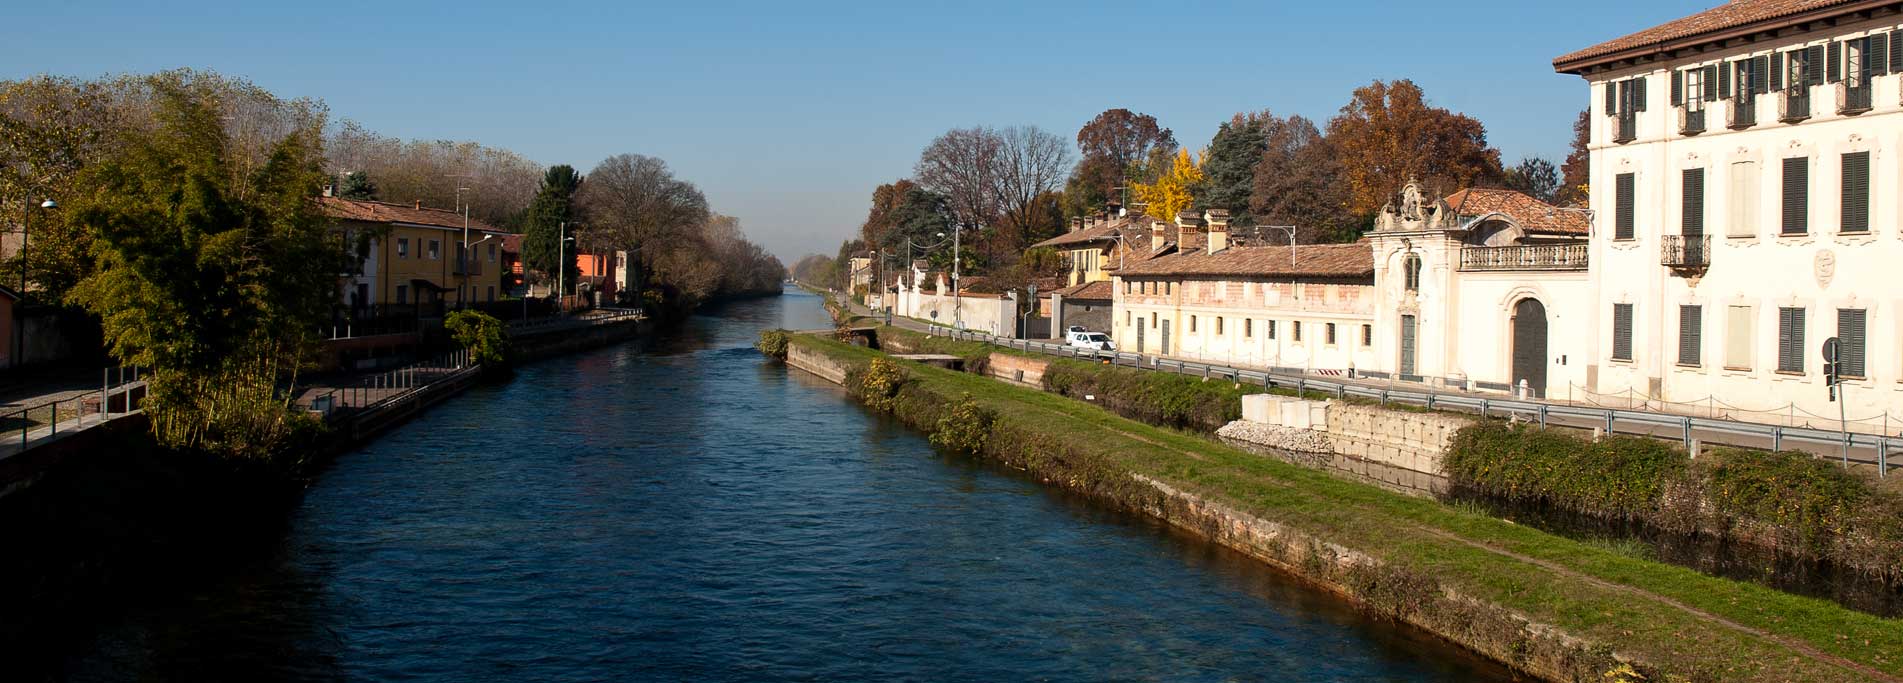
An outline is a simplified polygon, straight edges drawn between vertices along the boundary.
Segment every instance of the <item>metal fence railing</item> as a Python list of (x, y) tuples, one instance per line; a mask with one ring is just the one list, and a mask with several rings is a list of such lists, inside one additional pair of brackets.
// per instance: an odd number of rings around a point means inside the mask
[(28, 450), (68, 434), (140, 411), (136, 405), (146, 385), (140, 369), (135, 367), (102, 368), (100, 387), (96, 390), (77, 391), (56, 399), (33, 402), (26, 406), (5, 409), (0, 414), (0, 429), (4, 429), (5, 439), (0, 445), (0, 454), (14, 454)]
[(513, 321), (507, 326), (510, 334), (518, 334), (541, 331), (549, 328), (564, 327), (581, 327), (625, 320), (645, 320), (646, 314), (640, 309), (598, 308), (588, 312), (571, 315), (556, 315), (533, 319)]
[(1058, 343), (997, 337), (986, 333), (929, 325), (927, 335), (982, 342), (1026, 352), (1103, 362), (1129, 367), (1296, 391), (1300, 395), (1351, 397), (1423, 407), (1432, 410), (1456, 410), (1488, 416), (1520, 418), (1544, 427), (1551, 422), (1602, 429), (1606, 432), (1652, 436), (1675, 435), (1691, 451), (1698, 440), (1724, 444), (1709, 437), (1767, 440), (1772, 450), (1782, 450), (1794, 443), (1845, 449), (1845, 461), (1876, 466), (1881, 476), (1891, 469), (1887, 453), (1903, 448), (1903, 438), (1886, 433), (1865, 433), (1682, 415), (1641, 410), (1562, 404), (1538, 400), (1460, 392), (1437, 391), (1422, 384), (1375, 384), (1318, 377), (1290, 369), (1254, 369), (1173, 359), (1126, 352), (1072, 347)]
[(299, 405), (328, 419), (353, 412), (378, 408), (384, 404), (399, 401), (435, 382), (451, 378), (473, 369), (475, 365), (467, 348), (448, 352), (436, 357), (387, 371), (353, 377), (343, 386), (329, 387), (298, 400)]

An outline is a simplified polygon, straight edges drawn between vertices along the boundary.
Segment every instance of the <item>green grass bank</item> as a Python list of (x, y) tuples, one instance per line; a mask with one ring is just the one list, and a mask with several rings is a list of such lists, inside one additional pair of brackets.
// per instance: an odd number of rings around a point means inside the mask
[(782, 346), (843, 368), (846, 387), (863, 402), (931, 435), (944, 448), (982, 454), (1112, 504), (1148, 513), (1253, 555), (1390, 618), (1414, 624), (1545, 680), (1619, 681), (1612, 673), (1627, 665), (1650, 681), (1897, 681), (1903, 678), (1903, 622), (1881, 619), (1830, 603), (1636, 558), (1489, 517), (1479, 511), (1395, 493), (1221, 445), (1197, 436), (1120, 417), (1098, 406), (981, 377), (890, 359), (879, 352), (811, 336), (794, 335)]

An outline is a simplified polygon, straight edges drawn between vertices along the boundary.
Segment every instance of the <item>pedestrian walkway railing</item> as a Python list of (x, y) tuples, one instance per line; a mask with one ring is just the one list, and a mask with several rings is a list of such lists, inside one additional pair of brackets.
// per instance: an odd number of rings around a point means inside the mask
[(641, 309), (600, 308), (573, 315), (556, 315), (510, 322), (507, 328), (511, 334), (520, 334), (540, 331), (551, 328), (581, 327), (620, 321), (645, 319), (646, 315)]
[(353, 377), (343, 386), (333, 387), (300, 401), (301, 406), (327, 418), (357, 411), (376, 409), (382, 405), (402, 400), (413, 392), (426, 388), (432, 383), (458, 376), (464, 372), (473, 371), (476, 365), (467, 349), (448, 352), (433, 358), (386, 371)]
[(0, 454), (17, 454), (76, 431), (101, 424), (116, 418), (139, 412), (137, 404), (143, 393), (145, 385), (140, 368), (132, 367), (102, 368), (100, 387), (96, 390), (61, 392), (69, 395), (49, 400), (31, 402), (24, 406), (0, 409), (0, 429), (4, 429), (7, 439), (0, 446)]
[(1143, 369), (1296, 391), (1299, 396), (1372, 399), (1382, 404), (1392, 403), (1522, 420), (1544, 427), (1551, 423), (1602, 429), (1606, 432), (1670, 437), (1680, 441), (1695, 458), (1698, 442), (1729, 438), (1738, 441), (1755, 439), (1767, 442), (1773, 451), (1804, 444), (1844, 449), (1846, 462), (1876, 466), (1881, 477), (1892, 467), (1887, 454), (1903, 449), (1903, 439), (1885, 432), (1876, 434), (1665, 413), (1639, 409), (1560, 404), (1546, 401), (1462, 392), (1438, 391), (1425, 385), (1395, 382), (1383, 384), (1319, 377), (1291, 369), (1240, 368), (1235, 366), (1179, 360), (1150, 355), (1077, 347), (1035, 340), (1004, 338), (980, 332), (928, 325), (927, 335), (982, 342), (1026, 352), (1081, 359)]

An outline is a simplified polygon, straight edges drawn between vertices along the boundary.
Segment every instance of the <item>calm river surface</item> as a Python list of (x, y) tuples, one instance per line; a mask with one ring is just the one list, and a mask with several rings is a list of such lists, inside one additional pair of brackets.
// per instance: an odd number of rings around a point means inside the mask
[(1374, 621), (1245, 558), (1131, 515), (1114, 513), (977, 461), (934, 454), (923, 437), (861, 410), (833, 386), (763, 359), (749, 347), (762, 327), (826, 327), (817, 298), (791, 289), (785, 297), (735, 303), (698, 317), (643, 349), (632, 345), (549, 360), (523, 369), (514, 381), (458, 397), (337, 463), (306, 496), (280, 543), (248, 566), (181, 595), (154, 597), (113, 620), (66, 662), (73, 680), (772, 681), (921, 680), (1464, 681), (1501, 679), (1501, 671), (1423, 636)]

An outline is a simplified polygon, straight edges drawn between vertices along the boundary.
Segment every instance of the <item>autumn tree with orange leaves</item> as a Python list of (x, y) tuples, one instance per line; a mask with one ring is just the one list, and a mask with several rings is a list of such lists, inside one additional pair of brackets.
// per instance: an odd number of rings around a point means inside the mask
[(1429, 105), (1420, 87), (1406, 79), (1389, 82), (1376, 81), (1355, 91), (1351, 100), (1328, 125), (1328, 139), (1342, 165), (1342, 177), (1349, 191), (1348, 210), (1357, 215), (1373, 214), (1409, 180), (1419, 180), (1430, 193), (1449, 193), (1461, 188), (1497, 183), (1503, 174), (1499, 152), (1487, 144), (1484, 126), (1472, 117)]

